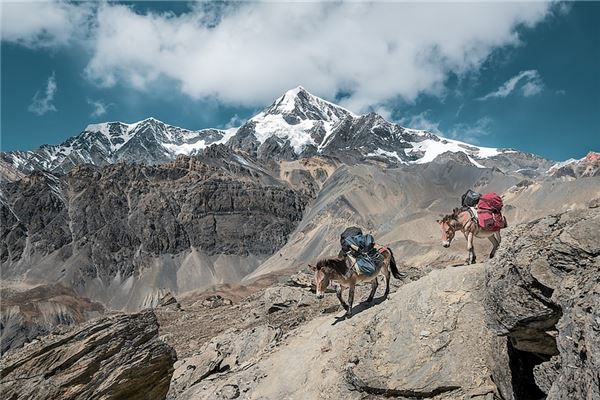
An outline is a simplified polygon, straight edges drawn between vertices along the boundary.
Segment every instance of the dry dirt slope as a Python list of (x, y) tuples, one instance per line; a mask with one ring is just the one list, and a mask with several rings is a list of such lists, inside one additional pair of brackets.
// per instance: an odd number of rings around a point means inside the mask
[[(374, 164), (342, 165), (328, 178), (318, 195), (305, 212), (302, 220), (283, 247), (245, 278), (246, 281), (262, 275), (284, 270), (300, 268), (320, 257), (335, 255), (339, 249), (339, 235), (346, 226), (356, 225), (373, 234), (379, 242), (390, 246), (401, 263), (416, 267), (430, 266), (437, 267), (464, 262), (466, 243), (460, 234), (451, 249), (441, 249), (439, 227), (435, 222), (439, 215), (447, 213), (460, 204), (460, 197), (468, 187), (483, 192), (494, 191), (503, 195), (505, 202), (504, 212), (510, 225), (531, 220), (550, 213), (585, 207), (588, 202), (600, 199), (600, 176), (564, 181), (553, 179), (533, 181), (504, 173), (497, 169), (483, 169), (453, 161), (442, 163), (435, 162), (422, 166), (406, 166), (398, 168), (387, 168)], [(476, 241), (480, 257), (488, 254), (490, 246), (488, 240)]]

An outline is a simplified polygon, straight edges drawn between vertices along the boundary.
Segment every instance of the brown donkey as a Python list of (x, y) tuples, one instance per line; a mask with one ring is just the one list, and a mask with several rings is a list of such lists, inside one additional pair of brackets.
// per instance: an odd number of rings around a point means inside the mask
[(441, 220), (437, 220), (441, 227), (442, 231), (442, 244), (445, 249), (449, 247), (455, 235), (456, 231), (461, 231), (464, 235), (467, 241), (467, 246), (469, 254), (465, 264), (472, 264), (476, 262), (476, 256), (473, 244), (473, 238), (488, 238), (493, 246), (489, 257), (493, 258), (497, 249), (501, 242), (500, 231), (487, 231), (480, 227), (475, 217), (468, 208), (455, 208), (452, 214), (444, 216)]
[[(308, 265), (315, 273), (316, 294), (318, 298), (322, 298), (331, 281), (337, 282), (336, 292), (338, 299), (343, 307), (346, 311), (346, 316), (351, 318), (355, 287), (358, 282), (371, 282), (371, 291), (367, 300), (370, 304), (372, 302), (378, 286), (377, 278), (379, 274), (383, 274), (386, 281), (386, 286), (384, 298), (388, 297), (390, 286), (390, 272), (396, 279), (401, 279), (402, 275), (398, 271), (394, 257), (391, 249), (384, 247), (379, 247), (378, 250), (383, 254), (384, 258), (377, 267), (375, 272), (371, 275), (359, 274), (353, 267), (353, 263), (351, 259), (347, 257), (341, 257), (319, 260), (315, 266)], [(342, 292), (344, 287), (349, 287), (348, 304), (345, 303), (342, 297)]]

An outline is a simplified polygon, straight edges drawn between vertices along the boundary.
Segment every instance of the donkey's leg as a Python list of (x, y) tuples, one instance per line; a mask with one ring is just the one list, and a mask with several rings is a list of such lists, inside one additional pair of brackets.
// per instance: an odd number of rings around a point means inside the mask
[(390, 291), (390, 271), (388, 267), (386, 266), (384, 270), (384, 274), (386, 286), (383, 298), (386, 299), (387, 299), (388, 296)]
[(493, 246), (489, 256), (490, 259), (494, 257), (497, 249), (499, 247), (499, 243), (496, 237), (496, 234), (493, 235), (488, 237)]
[(342, 297), (343, 287), (342, 285), (337, 285), (336, 289), (336, 293), (337, 297), (340, 302), (340, 303), (344, 309), (344, 310), (348, 311), (349, 307), (348, 306), (344, 301)]
[(474, 249), (473, 243), (474, 235), (472, 232), (469, 232), (467, 238), (469, 257), (467, 261), (467, 264), (474, 264), (476, 261), (476, 255)]
[(376, 275), (375, 277), (371, 282), (371, 291), (367, 299), (367, 302), (372, 303), (373, 301), (374, 296), (378, 287), (378, 279)]
[(346, 314), (347, 317), (351, 317), (352, 315), (352, 310), (354, 297), (355, 287), (354, 285), (351, 285), (349, 289), (348, 302), (348, 308)]

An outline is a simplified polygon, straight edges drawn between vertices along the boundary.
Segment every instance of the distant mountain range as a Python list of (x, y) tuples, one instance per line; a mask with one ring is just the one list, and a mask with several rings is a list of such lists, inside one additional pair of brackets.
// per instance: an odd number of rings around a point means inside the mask
[(238, 128), (190, 130), (170, 125), (151, 117), (135, 123), (109, 122), (89, 125), (79, 134), (58, 145), (44, 145), (34, 151), (14, 151), (1, 153), (0, 173), (10, 181), (35, 170), (63, 173), (81, 164), (105, 165), (123, 161), (151, 164), (173, 161), (178, 154), (195, 155), (214, 144), (225, 144), (233, 149), (242, 151), (260, 160), (291, 160), (319, 154), (338, 157), (347, 162), (370, 160), (393, 164), (420, 164), (432, 162), (442, 155), (481, 167), (497, 167), (504, 171), (536, 176), (549, 170), (555, 164), (541, 157), (511, 149), (502, 149), (482, 147), (444, 138), (427, 131), (406, 128), (386, 120), (376, 113), (358, 115), (311, 94), (300, 86), (287, 92), (268, 107)]

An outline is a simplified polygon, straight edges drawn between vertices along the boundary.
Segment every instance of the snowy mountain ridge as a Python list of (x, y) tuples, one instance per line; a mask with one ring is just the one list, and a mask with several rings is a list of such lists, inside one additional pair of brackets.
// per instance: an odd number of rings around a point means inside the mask
[(65, 141), (59, 145), (44, 145), (33, 151), (18, 151), (2, 153), (2, 160), (12, 165), (23, 172), (30, 172), (36, 170), (43, 170), (63, 172), (76, 165), (88, 163), (98, 165), (104, 165), (122, 161), (135, 162), (143, 162), (153, 164), (170, 161), (180, 154), (193, 154), (213, 144), (224, 143), (230, 139), (235, 133), (235, 129), (224, 130), (212, 129), (206, 129), (194, 131), (166, 124), (151, 117), (134, 123), (108, 122), (88, 125), (82, 133)]
[(374, 159), (393, 164), (423, 164), (431, 162), (444, 153), (464, 154), (470, 164), (483, 168), (498, 165), (488, 162), (493, 159), (499, 162), (498, 167), (514, 170), (523, 169), (540, 173), (548, 170), (552, 163), (539, 157), (513, 150), (482, 147), (439, 136), (427, 131), (406, 128), (387, 120), (375, 113), (357, 115), (346, 109), (311, 94), (300, 86), (286, 92), (269, 106), (238, 128), (190, 130), (167, 124), (152, 117), (134, 123), (108, 122), (88, 125), (79, 135), (70, 138), (60, 145), (44, 145), (33, 151), (2, 152), (1, 157), (3, 162), (25, 173), (37, 170), (65, 172), (76, 165), (86, 163), (101, 165), (124, 161), (154, 164), (171, 161), (179, 154), (196, 155), (212, 144), (225, 144), (234, 149), (243, 151), (259, 159), (295, 159), (318, 154), (339, 156), (356, 160)]

